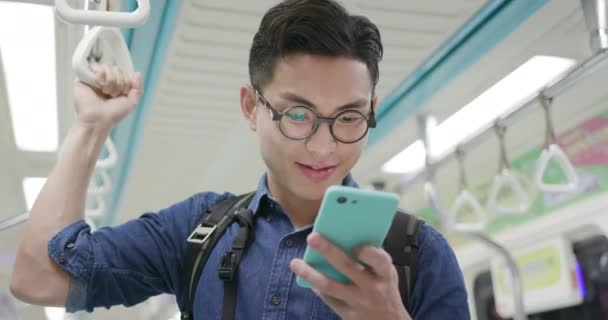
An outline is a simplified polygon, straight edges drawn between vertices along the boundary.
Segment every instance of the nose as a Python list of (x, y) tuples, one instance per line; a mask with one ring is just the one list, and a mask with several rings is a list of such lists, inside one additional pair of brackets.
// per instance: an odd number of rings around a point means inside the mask
[(321, 122), (311, 136), (308, 137), (306, 141), (306, 147), (309, 152), (320, 158), (330, 155), (336, 151), (337, 142), (333, 136), (330, 131), (331, 124), (325, 122)]

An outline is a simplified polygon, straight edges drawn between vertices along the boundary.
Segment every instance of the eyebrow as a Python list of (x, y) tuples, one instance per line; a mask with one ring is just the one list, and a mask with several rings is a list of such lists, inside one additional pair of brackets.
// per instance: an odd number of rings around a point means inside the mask
[[(309, 101), (305, 98), (293, 93), (285, 92), (278, 95), (283, 99), (302, 104), (306, 105), (314, 109), (318, 110), (318, 107), (313, 103)], [(367, 98), (363, 98), (353, 102), (343, 105), (334, 110), (335, 112), (344, 110), (349, 109), (354, 109), (367, 107), (370, 102)]]

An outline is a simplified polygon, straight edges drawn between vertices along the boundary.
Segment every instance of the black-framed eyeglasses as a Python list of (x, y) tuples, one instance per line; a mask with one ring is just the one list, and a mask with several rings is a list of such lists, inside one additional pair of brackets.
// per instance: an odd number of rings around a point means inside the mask
[(271, 120), (279, 122), (279, 128), (283, 135), (288, 138), (294, 140), (302, 140), (311, 136), (317, 129), (320, 123), (324, 122), (329, 124), (330, 132), (334, 139), (342, 143), (349, 144), (357, 142), (364, 138), (370, 128), (376, 128), (376, 122), (372, 102), (370, 102), (370, 108), (369, 117), (356, 110), (346, 110), (339, 113), (334, 118), (321, 117), (317, 116), (311, 108), (303, 105), (298, 105), (292, 106), (281, 112), (277, 111), (256, 88), (256, 98), (260, 100), (269, 111)]

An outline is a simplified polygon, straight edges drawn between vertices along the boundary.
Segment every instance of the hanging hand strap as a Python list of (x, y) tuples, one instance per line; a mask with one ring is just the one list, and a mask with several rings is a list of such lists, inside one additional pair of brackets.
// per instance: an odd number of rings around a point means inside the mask
[(107, 208), (106, 209), (106, 204), (104, 198), (100, 195), (96, 195), (92, 196), (94, 207), (92, 208), (88, 208), (88, 206), (85, 210), (85, 216), (92, 218), (100, 218), (105, 212)]
[[(87, 194), (92, 195), (96, 195), (107, 194), (110, 190), (112, 186), (111, 179), (107, 171), (105, 170), (100, 170), (93, 173), (94, 178), (89, 185), (89, 189), (87, 190)], [(100, 177), (101, 180), (101, 184), (97, 184), (97, 179), (94, 177)]]
[[(530, 196), (528, 195), (523, 186), (514, 175), (509, 162), (507, 154), (505, 138), (507, 127), (498, 120), (495, 124), (495, 130), (498, 138), (500, 149), (500, 162), (498, 174), (495, 177), (489, 192), (488, 201), (487, 205), (490, 210), (499, 214), (517, 214), (526, 213), (531, 204)], [(505, 190), (510, 189), (512, 194), (518, 198), (518, 202), (517, 205), (509, 207), (500, 206), (498, 203), (498, 196)]]
[[(537, 167), (535, 173), (535, 183), (541, 191), (550, 192), (572, 192), (577, 190), (579, 181), (573, 165), (557, 143), (557, 141), (550, 111), (552, 100), (543, 96), (539, 98), (545, 112), (546, 126), (546, 136), (545, 147), (537, 163)], [(566, 176), (567, 180), (565, 183), (547, 183), (543, 180), (548, 164), (552, 158), (559, 165)]]
[[(72, 67), (79, 80), (94, 87), (97, 87), (95, 74), (89, 68), (89, 55), (94, 46), (98, 43), (106, 43), (110, 45), (112, 54), (116, 61), (116, 65), (128, 74), (131, 74), (135, 71), (128, 47), (122, 34), (118, 28), (110, 28), (97, 26), (92, 28), (84, 36), (79, 43), (72, 57)], [(101, 55), (98, 51), (96, 55)]]
[[(486, 215), (483, 210), (479, 202), (468, 189), (468, 184), (466, 177), (464, 158), (464, 150), (459, 146), (456, 151), (456, 155), (458, 159), (460, 171), (460, 180), (461, 192), (455, 200), (448, 214), (449, 224), (449, 228), (458, 232), (474, 232), (483, 230), (485, 228), (487, 221)], [(461, 213), (463, 208), (468, 207), (471, 209), (473, 214), (478, 220), (474, 222), (460, 222), (459, 214)]]

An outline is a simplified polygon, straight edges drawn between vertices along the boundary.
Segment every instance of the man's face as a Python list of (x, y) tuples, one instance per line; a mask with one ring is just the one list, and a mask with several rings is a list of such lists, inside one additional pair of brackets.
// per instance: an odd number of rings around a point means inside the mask
[[(347, 144), (336, 141), (330, 133), (329, 123), (321, 123), (312, 135), (302, 140), (292, 140), (283, 135), (279, 127), (279, 122), (270, 120), (270, 112), (258, 98), (250, 118), (250, 127), (257, 132), (262, 156), (268, 169), (269, 186), (272, 193), (288, 193), (304, 200), (320, 200), (328, 186), (340, 184), (357, 162), (367, 141), (366, 137), (355, 143)], [(265, 88), (260, 88), (262, 94), (269, 104), (281, 112), (294, 105), (304, 105), (311, 108), (318, 117), (334, 117), (342, 110), (356, 110), (368, 117), (371, 105), (372, 91), (370, 76), (366, 65), (358, 60), (342, 57), (327, 57), (304, 54), (296, 54), (285, 57), (277, 62), (272, 80)]]

